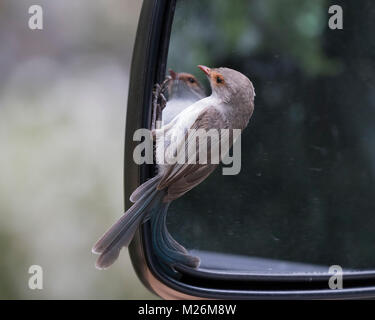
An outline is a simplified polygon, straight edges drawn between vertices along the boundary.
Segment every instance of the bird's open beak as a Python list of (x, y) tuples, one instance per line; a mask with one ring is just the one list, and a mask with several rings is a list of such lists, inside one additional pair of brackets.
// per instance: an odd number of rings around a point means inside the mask
[(200, 69), (208, 76), (210, 75), (211, 69), (209, 67), (201, 65), (198, 65), (199, 70)]

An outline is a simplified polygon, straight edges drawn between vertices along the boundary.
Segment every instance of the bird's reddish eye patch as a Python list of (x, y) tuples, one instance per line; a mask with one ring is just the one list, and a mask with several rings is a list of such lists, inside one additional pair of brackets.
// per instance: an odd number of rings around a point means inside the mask
[(180, 73), (179, 75), (179, 79), (188, 84), (189, 85), (195, 86), (197, 85), (197, 81), (195, 77), (191, 74), (187, 73)]
[(222, 75), (218, 73), (212, 73), (211, 77), (214, 83), (216, 83), (218, 85), (222, 85), (226, 82), (225, 81)]

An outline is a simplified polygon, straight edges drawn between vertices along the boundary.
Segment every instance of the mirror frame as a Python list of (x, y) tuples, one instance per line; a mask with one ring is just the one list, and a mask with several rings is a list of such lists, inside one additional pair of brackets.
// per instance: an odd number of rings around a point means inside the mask
[[(220, 272), (182, 268), (178, 269), (180, 276), (178, 280), (164, 273), (153, 256), (151, 248), (150, 229), (149, 222), (145, 222), (138, 230), (129, 248), (129, 252), (136, 273), (145, 286), (160, 297), (167, 299), (272, 299), (330, 299), (375, 298), (375, 271), (343, 272), (344, 288), (339, 290), (328, 289), (328, 281), (331, 275), (323, 273), (253, 274), (230, 272)], [(132, 61), (126, 117), (124, 168), (124, 188), (125, 208), (128, 209), (131, 205), (129, 198), (132, 191), (154, 173), (154, 166), (147, 165), (137, 166), (133, 160), (133, 151), (136, 145), (133, 139), (134, 131), (140, 128), (150, 128), (151, 118), (151, 105), (153, 84), (162, 82), (165, 75), (171, 29), (177, 0), (144, 0), (139, 20)]]

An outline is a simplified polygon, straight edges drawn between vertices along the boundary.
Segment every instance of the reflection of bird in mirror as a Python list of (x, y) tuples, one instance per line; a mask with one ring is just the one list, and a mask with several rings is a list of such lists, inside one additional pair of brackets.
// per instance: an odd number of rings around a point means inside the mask
[(168, 83), (168, 101), (165, 107), (162, 112), (162, 121), (163, 125), (168, 123), (183, 110), (187, 107), (206, 96), (203, 88), (199, 82), (194, 75), (187, 73), (177, 73), (170, 69), (169, 72), (171, 79)]
[[(166, 226), (166, 217), (168, 208), (171, 202), (180, 197), (206, 179), (219, 164), (209, 162), (199, 163), (200, 154), (196, 148), (192, 148), (193, 152), (188, 154), (188, 159), (184, 163), (176, 162), (172, 165), (170, 160), (178, 149), (186, 148), (190, 136), (186, 136), (186, 132), (190, 129), (216, 130), (227, 129), (244, 129), (247, 125), (254, 109), (254, 89), (250, 80), (238, 71), (226, 68), (217, 68), (213, 69), (203, 66), (198, 66), (209, 78), (212, 91), (211, 95), (194, 103), (186, 108), (167, 124), (153, 132), (156, 139), (156, 157), (158, 165), (158, 174), (144, 183), (135, 190), (129, 199), (135, 204), (102, 236), (93, 248), (93, 252), (100, 255), (97, 261), (97, 267), (105, 268), (111, 265), (117, 258), (122, 247), (129, 245), (139, 225), (150, 218), (151, 225), (151, 234), (153, 251), (160, 262), (170, 270), (177, 265), (182, 265), (195, 268), (199, 266), (199, 258), (191, 255), (184, 247), (175, 241), (169, 233)], [(222, 138), (221, 134), (218, 139), (211, 139), (207, 146), (207, 159), (211, 159), (209, 155), (219, 148)], [(166, 146), (174, 139), (174, 149), (170, 150)], [(195, 163), (190, 162), (192, 158), (196, 159)], [(229, 144), (234, 143), (231, 138)]]

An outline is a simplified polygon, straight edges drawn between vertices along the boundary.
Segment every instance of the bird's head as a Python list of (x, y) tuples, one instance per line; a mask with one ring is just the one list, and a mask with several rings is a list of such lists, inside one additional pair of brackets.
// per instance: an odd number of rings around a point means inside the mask
[(255, 91), (253, 86), (250, 80), (246, 76), (239, 72), (235, 70), (227, 68), (219, 67), (221, 68), (210, 68), (205, 66), (199, 65), (198, 67), (206, 74), (210, 82), (212, 90), (212, 94), (218, 97), (227, 103), (234, 102), (239, 99), (244, 99), (253, 102), (255, 95)]
[(170, 83), (169, 90), (170, 98), (196, 98), (197, 100), (201, 99), (205, 97), (205, 93), (203, 88), (199, 82), (194, 75), (187, 73), (177, 73), (170, 69), (169, 72), (172, 79)]

